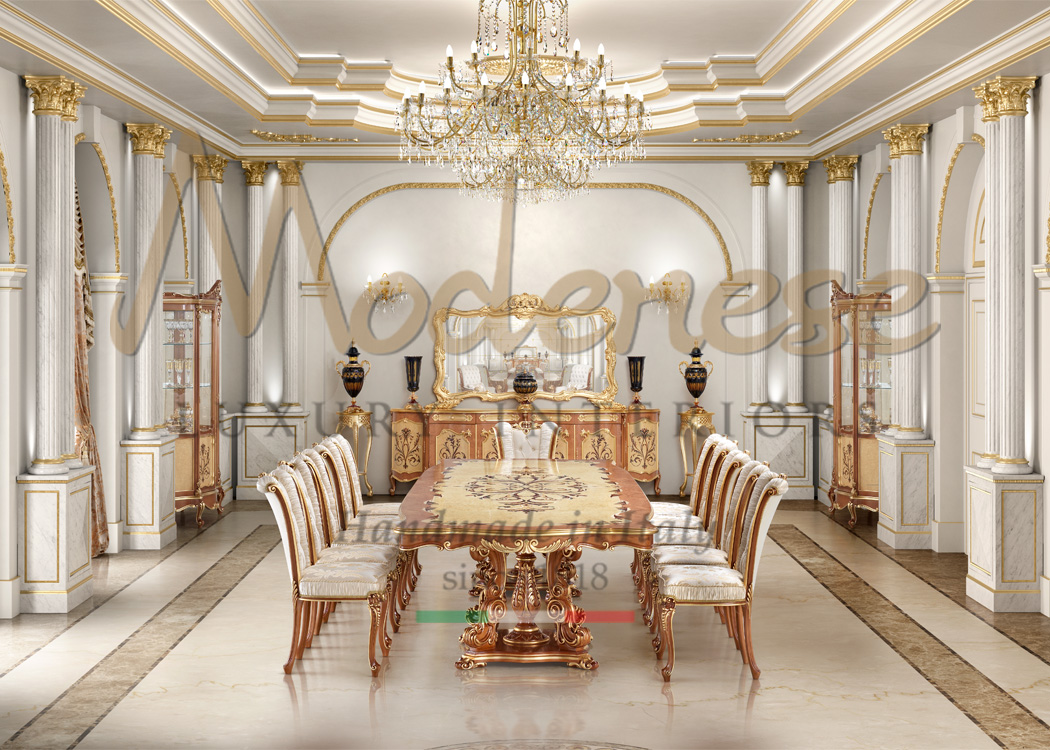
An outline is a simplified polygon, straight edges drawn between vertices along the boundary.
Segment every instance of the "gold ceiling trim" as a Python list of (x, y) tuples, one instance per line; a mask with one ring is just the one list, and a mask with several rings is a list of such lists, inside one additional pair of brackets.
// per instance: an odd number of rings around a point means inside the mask
[[(459, 189), (460, 183), (409, 182), (390, 185), (374, 191), (360, 199), (342, 214), (333, 227), (324, 243), (316, 275), (317, 282), (324, 282), (328, 254), (336, 236), (350, 217), (373, 200), (397, 191), (415, 189)], [(715, 237), (722, 255), (726, 276), (725, 281), (732, 281), (733, 277), (732, 261), (724, 237), (712, 219), (702, 208), (689, 198), (670, 188), (650, 183), (620, 183), (603, 182), (587, 184), (588, 189), (633, 189), (648, 190), (659, 193), (679, 201), (692, 210), (704, 221)]]
[(6, 214), (9, 245), (9, 264), (16, 264), (16, 243), (14, 229), (13, 209), (11, 191), (6, 163), (2, 145), (0, 143), (0, 185), (2, 185), (6, 207)]
[(941, 252), (943, 221), (947, 195), (954, 168), (957, 160), (963, 149), (967, 144), (965, 142), (957, 144), (951, 157), (949, 162), (943, 184), (940, 200), (938, 215), (935, 248), (935, 273), (940, 273)]
[(792, 140), (801, 134), (802, 130), (796, 129), (795, 130), (787, 131), (771, 134), (744, 134), (730, 138), (721, 137), (715, 138), (694, 138), (693, 143), (721, 143), (752, 144), (783, 143)]
[(311, 134), (281, 134), (268, 131), (263, 131), (256, 129), (252, 129), (251, 133), (262, 140), (273, 143), (295, 143), (299, 144), (314, 143), (354, 143), (359, 142), (359, 138), (318, 137)]
[(867, 268), (868, 252), (870, 228), (872, 213), (877, 190), (884, 174), (880, 172), (876, 174), (868, 202), (864, 234), (862, 262), (862, 279), (867, 280)]
[[(243, 4), (272, 35), (277, 42), (294, 58), (299, 62), (299, 56), (261, 13), (250, 0), (243, 0)], [(215, 0), (209, 0), (210, 5)]]
[(180, 218), (184, 248), (184, 279), (188, 280), (190, 278), (189, 267), (189, 255), (187, 229), (181, 189), (176, 176), (173, 172), (169, 172), (168, 175), (175, 190)]

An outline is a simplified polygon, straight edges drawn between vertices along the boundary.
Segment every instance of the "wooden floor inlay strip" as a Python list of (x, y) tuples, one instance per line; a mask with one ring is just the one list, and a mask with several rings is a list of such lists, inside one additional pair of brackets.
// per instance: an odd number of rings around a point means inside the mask
[(1005, 748), (1050, 747), (1050, 727), (955, 652), (841, 563), (817, 543), (793, 525), (773, 524), (768, 536), (935, 687), (976, 723), (987, 735)]
[(115, 649), (7, 741), (2, 748), (73, 748), (189, 633), (281, 542), (277, 526), (265, 525), (253, 531)]

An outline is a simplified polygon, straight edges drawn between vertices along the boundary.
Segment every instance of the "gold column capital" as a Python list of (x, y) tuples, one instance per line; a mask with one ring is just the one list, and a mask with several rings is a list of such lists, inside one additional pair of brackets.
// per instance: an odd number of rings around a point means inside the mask
[(26, 87), (30, 90), (34, 101), (33, 115), (57, 115), (68, 121), (75, 121), (77, 117), (79, 102), (86, 92), (86, 87), (62, 75), (54, 76), (37, 76), (25, 75), (24, 79)]
[(903, 155), (920, 155), (922, 151), (922, 145), (929, 130), (929, 124), (897, 124), (883, 131), (883, 136), (890, 144), (890, 159), (896, 159)]
[(1025, 116), (1027, 112), (1027, 104), (1036, 82), (1036, 77), (1013, 77), (997, 76), (995, 80), (997, 86), (998, 112), (999, 116)]
[(772, 171), (774, 163), (773, 161), (748, 161), (746, 165), (750, 175), (752, 186), (768, 186), (770, 175)]
[(805, 184), (805, 178), (810, 162), (808, 161), (792, 161), (783, 163), (783, 168), (787, 177), (787, 185), (790, 187), (803, 187)]
[(211, 154), (207, 155), (192, 155), (198, 181), (214, 181), (219, 184), (223, 183), (224, 175), (224, 171), (230, 161), (218, 154)]
[(296, 186), (300, 184), (302, 162), (291, 160), (279, 160), (276, 162), (281, 178), (281, 184), (284, 186)]
[(827, 180), (828, 184), (843, 181), (849, 182), (854, 180), (854, 171), (859, 159), (857, 155), (844, 155), (840, 156), (829, 156), (822, 161), (827, 173)]
[(264, 184), (264, 180), (265, 174), (271, 162), (263, 161), (242, 161), (241, 163), (247, 186), (260, 186)]
[(997, 121), (999, 117), (998, 107), (999, 101), (996, 84), (993, 80), (983, 82), (977, 86), (973, 87), (976, 98), (980, 101), (983, 111), (982, 118), (982, 122)]
[(132, 154), (151, 154), (157, 158), (163, 158), (166, 141), (171, 137), (171, 131), (156, 123), (125, 123), (125, 127), (132, 140)]

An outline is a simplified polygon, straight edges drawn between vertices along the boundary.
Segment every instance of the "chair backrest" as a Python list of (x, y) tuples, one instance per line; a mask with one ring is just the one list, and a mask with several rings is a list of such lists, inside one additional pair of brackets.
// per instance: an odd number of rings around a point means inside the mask
[(270, 473), (260, 474), (257, 483), (257, 488), (265, 497), (275, 517), (281, 538), (287, 567), (291, 581), (295, 583), (300, 567), (300, 561), (295, 546), (294, 535), (290, 529), (292, 522), (284, 503), (279, 493), (284, 492), (276, 478)]
[(460, 384), (460, 390), (469, 391), (482, 389), (483, 383), (481, 368), (476, 365), (461, 365), (458, 369)]
[(274, 471), (259, 478), (257, 486), (266, 496), (277, 518), (285, 548), (286, 560), (293, 585), (297, 583), (303, 570), (311, 565), (316, 559), (313, 552), (310, 531), (305, 508), (305, 489), (296, 476), (296, 472), (286, 465), (279, 465)]
[(576, 364), (571, 367), (568, 379), (564, 384), (564, 387), (579, 390), (586, 390), (590, 388), (590, 383), (592, 372), (592, 366), (583, 364)]
[(325, 522), (324, 527), (325, 542), (330, 545), (333, 538), (343, 527), (339, 511), (340, 501), (335, 486), (337, 479), (332, 476), (331, 470), (326, 461), (315, 448), (306, 448), (300, 454), (313, 471), (314, 479), (318, 484), (319, 495)]
[(362, 501), (362, 496), (357, 464), (353, 450), (348, 440), (338, 432), (325, 438), (322, 443), (326, 441), (340, 452), (346, 469), (351, 490), (351, 502), (353, 510), (353, 516), (357, 515), (360, 509)]
[(322, 456), (332, 478), (336, 493), (335, 497), (340, 521), (339, 530), (345, 529), (348, 523), (354, 516), (355, 511), (352, 499), (352, 492), (347, 465), (341, 450), (326, 438), (322, 442), (315, 445), (315, 449)]
[(759, 478), (768, 467), (761, 462), (756, 460), (750, 460), (742, 465), (736, 476), (724, 514), (724, 520), (720, 535), (717, 540), (718, 546), (729, 554), (730, 565), (734, 563), (739, 545), (739, 538), (741, 506), (746, 505)]
[(743, 574), (750, 593), (753, 589), (766, 536), (776, 510), (783, 495), (787, 492), (788, 484), (786, 478), (768, 469), (758, 480), (744, 517), (741, 536), (742, 544), (735, 568)]
[(293, 468), (303, 489), (306, 502), (304, 507), (309, 528), (314, 562), (327, 545), (325, 530), (325, 512), (322, 506), (321, 499), (320, 478), (316, 477), (313, 469), (299, 452), (287, 463)]
[(711, 518), (711, 504), (715, 482), (721, 470), (722, 465), (729, 453), (736, 448), (736, 444), (722, 436), (712, 451), (712, 455), (706, 474), (703, 478), (702, 490), (698, 501), (696, 514), (702, 518), (704, 529), (708, 528)]
[(725, 514), (729, 504), (728, 499), (734, 488), (740, 468), (750, 459), (746, 453), (737, 449), (732, 449), (724, 460), (713, 487), (709, 505), (711, 518), (708, 527), (716, 544), (721, 537), (721, 532), (725, 525)]
[(557, 437), (560, 429), (559, 425), (551, 421), (547, 421), (525, 433), (513, 427), (507, 422), (498, 422), (495, 427), (497, 437), (496, 444), (499, 458), (537, 458), (548, 459), (552, 458), (556, 448)]
[(702, 446), (694, 468), (693, 481), (690, 498), (690, 511), (695, 515), (698, 509), (699, 500), (706, 476), (709, 470), (714, 448), (719, 444), (723, 436), (713, 433), (706, 438)]

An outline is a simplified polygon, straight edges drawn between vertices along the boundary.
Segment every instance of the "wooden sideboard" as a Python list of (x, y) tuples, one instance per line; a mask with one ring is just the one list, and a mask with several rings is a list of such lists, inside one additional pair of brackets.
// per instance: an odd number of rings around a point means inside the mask
[(625, 468), (638, 482), (654, 482), (654, 494), (660, 495), (659, 444), (659, 410), (644, 408), (553, 410), (548, 413), (537, 410), (524, 415), (516, 410), (478, 410), (456, 409), (432, 410), (403, 408), (392, 410), (390, 494), (394, 494), (397, 481), (414, 481), (428, 468), (445, 459), (496, 459), (496, 422), (505, 421), (517, 425), (526, 420), (536, 424), (546, 421), (556, 422), (560, 427), (555, 457), (564, 460), (610, 460)]

